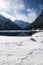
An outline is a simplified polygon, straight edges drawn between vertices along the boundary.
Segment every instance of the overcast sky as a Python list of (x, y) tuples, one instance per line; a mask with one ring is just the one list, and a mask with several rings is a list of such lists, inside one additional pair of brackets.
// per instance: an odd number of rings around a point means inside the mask
[(9, 18), (14, 21), (15, 20), (22, 20), (26, 22), (31, 22), (29, 23), (33, 22), (40, 13), (43, 7), (43, 0), (0, 0), (0, 14), (4, 15), (5, 17)]

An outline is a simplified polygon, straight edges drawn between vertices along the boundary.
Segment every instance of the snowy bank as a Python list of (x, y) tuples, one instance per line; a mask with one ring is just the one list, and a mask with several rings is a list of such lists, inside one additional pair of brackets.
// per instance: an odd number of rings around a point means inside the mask
[(36, 33), (30, 37), (10, 37), (4, 36), (0, 36), (0, 57), (1, 61), (0, 59), (0, 65), (43, 65), (43, 32), (38, 32), (40, 33)]

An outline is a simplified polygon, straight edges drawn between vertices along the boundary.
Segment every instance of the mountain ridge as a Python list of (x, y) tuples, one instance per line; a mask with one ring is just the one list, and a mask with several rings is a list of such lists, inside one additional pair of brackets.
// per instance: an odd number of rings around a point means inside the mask
[(10, 19), (3, 17), (5, 16), (0, 15), (0, 30), (20, 30), (21, 28), (12, 21)]
[(25, 27), (31, 24), (30, 23), (22, 21), (23, 20), (16, 20), (13, 22), (23, 29), (27, 28)]
[(40, 14), (32, 24), (31, 22), (30, 26), (28, 26), (24, 29), (30, 30), (34, 29), (32, 30), (36, 29), (34, 30), (39, 29), (41, 29), (39, 30), (43, 29), (43, 9), (42, 12)]

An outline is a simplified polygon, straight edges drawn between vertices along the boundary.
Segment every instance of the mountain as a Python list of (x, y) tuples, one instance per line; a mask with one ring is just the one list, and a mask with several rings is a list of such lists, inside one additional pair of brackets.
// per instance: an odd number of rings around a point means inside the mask
[(31, 24), (30, 23), (30, 27), (29, 25), (25, 28), (28, 30), (37, 29), (41, 29), (39, 30), (43, 29), (43, 9), (42, 11), (35, 21)]
[(23, 29), (27, 27), (29, 24), (30, 26), (30, 23), (22, 21), (23, 20), (15, 20), (14, 23)]
[(5, 18), (4, 16), (0, 15), (0, 30), (20, 30), (21, 28), (9, 19)]
[[(25, 28), (27, 30), (38, 30), (36, 29), (41, 30), (43, 30), (43, 9), (42, 12), (40, 14), (33, 23), (32, 23)], [(31, 35), (37, 32), (35, 31), (31, 31), (26, 33), (29, 35)]]
[[(0, 15), (0, 31), (3, 30), (21, 30), (21, 28), (12, 21), (11, 20), (4, 17), (5, 16)], [(15, 32), (16, 33), (12, 32), (0, 32), (0, 35), (9, 36), (17, 36), (19, 34)]]

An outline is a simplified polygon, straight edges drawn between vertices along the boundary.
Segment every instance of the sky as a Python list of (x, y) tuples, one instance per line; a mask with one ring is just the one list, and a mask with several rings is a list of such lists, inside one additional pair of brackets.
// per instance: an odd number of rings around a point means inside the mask
[(43, 0), (0, 0), (0, 14), (8, 18), (9, 18), (13, 21), (18, 20), (22, 20), (22, 21), (31, 23), (38, 17), (41, 12), (41, 11), (43, 8)]

